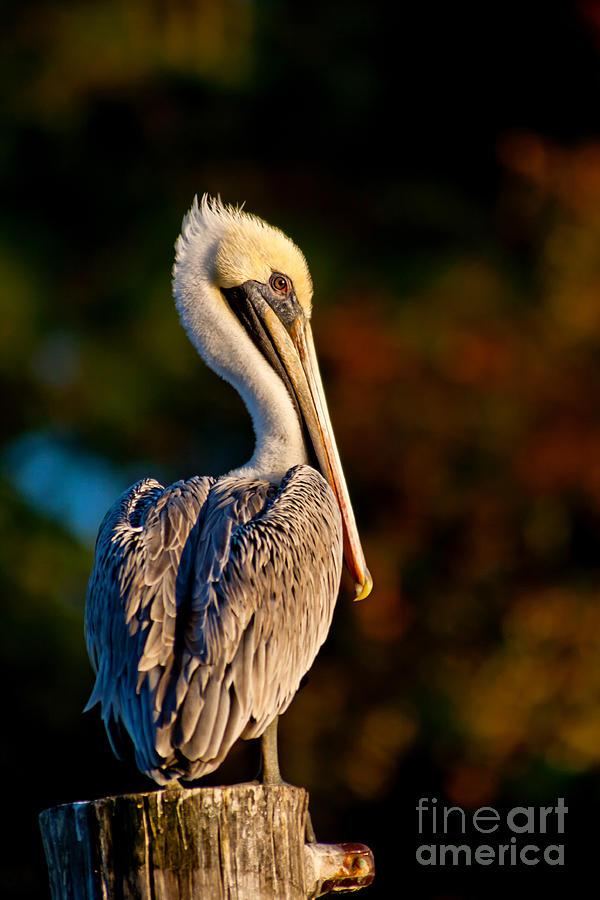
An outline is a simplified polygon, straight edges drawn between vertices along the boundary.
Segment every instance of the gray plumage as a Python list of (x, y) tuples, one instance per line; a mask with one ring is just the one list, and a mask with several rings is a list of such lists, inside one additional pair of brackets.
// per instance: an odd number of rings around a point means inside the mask
[(293, 467), (279, 485), (234, 477), (197, 477), (163, 488), (156, 480), (144, 479), (125, 492), (105, 517), (100, 529), (86, 607), (86, 636), (90, 657), (98, 674), (88, 708), (101, 700), (103, 720), (116, 751), (115, 727), (123, 726), (133, 741), (138, 767), (163, 785), (174, 778), (193, 779), (217, 769), (238, 737), (251, 738), (261, 735), (269, 723), (287, 708), (328, 633), (338, 589), (342, 562), (342, 526), (338, 503), (323, 477), (308, 465)]

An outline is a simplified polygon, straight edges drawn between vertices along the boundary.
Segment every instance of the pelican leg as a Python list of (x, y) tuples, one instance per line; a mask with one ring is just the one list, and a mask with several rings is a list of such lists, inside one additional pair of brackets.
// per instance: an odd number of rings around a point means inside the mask
[(278, 717), (277, 715), (263, 733), (261, 738), (262, 760), (262, 780), (263, 784), (272, 785), (281, 785), (285, 784), (281, 776), (278, 759), (277, 735)]
[[(278, 758), (277, 735), (278, 717), (275, 717), (271, 723), (263, 733), (261, 738), (262, 760), (262, 782), (266, 785), (287, 785), (281, 776)], [(316, 843), (316, 837), (312, 823), (310, 813), (307, 809), (305, 820), (305, 836), (308, 843)]]

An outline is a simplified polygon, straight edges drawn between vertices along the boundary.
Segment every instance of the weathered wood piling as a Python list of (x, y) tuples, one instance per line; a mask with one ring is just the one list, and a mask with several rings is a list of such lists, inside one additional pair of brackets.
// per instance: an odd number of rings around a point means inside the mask
[(304, 789), (292, 786), (271, 786), (249, 783), (230, 786), (162, 790), (57, 806), (41, 813), (40, 820), (53, 900), (200, 900), (307, 900), (335, 890), (354, 890), (369, 884), (375, 875), (371, 851), (362, 844), (326, 845), (306, 842), (304, 833), (309, 797)]

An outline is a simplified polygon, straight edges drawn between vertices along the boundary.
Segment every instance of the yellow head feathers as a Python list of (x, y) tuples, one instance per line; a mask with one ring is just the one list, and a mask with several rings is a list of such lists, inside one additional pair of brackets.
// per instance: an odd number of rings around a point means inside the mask
[(196, 256), (196, 263), (201, 262), (201, 269), (217, 288), (230, 288), (238, 286), (249, 280), (266, 283), (274, 271), (284, 274), (291, 278), (298, 300), (306, 314), (310, 316), (312, 295), (312, 282), (306, 261), (301, 251), (283, 232), (239, 208), (225, 205), (221, 201), (204, 195), (199, 205), (196, 199), (183, 224), (182, 233), (177, 244), (176, 276), (178, 266), (185, 265), (192, 253)]

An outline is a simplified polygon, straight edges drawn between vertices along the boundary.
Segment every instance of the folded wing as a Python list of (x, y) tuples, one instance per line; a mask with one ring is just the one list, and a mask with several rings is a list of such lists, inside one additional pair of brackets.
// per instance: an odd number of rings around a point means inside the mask
[(176, 778), (195, 779), (219, 766), (238, 737), (256, 737), (288, 706), (329, 630), (340, 579), (342, 556), (341, 513), (331, 490), (320, 474), (306, 465), (291, 469), (279, 485), (236, 478), (196, 477), (165, 488), (153, 479), (145, 479), (128, 490), (110, 510), (100, 528), (86, 609), (86, 643), (98, 677), (87, 708), (101, 701), (103, 718), (116, 753), (122, 728), (133, 741), (138, 767), (162, 784)]

